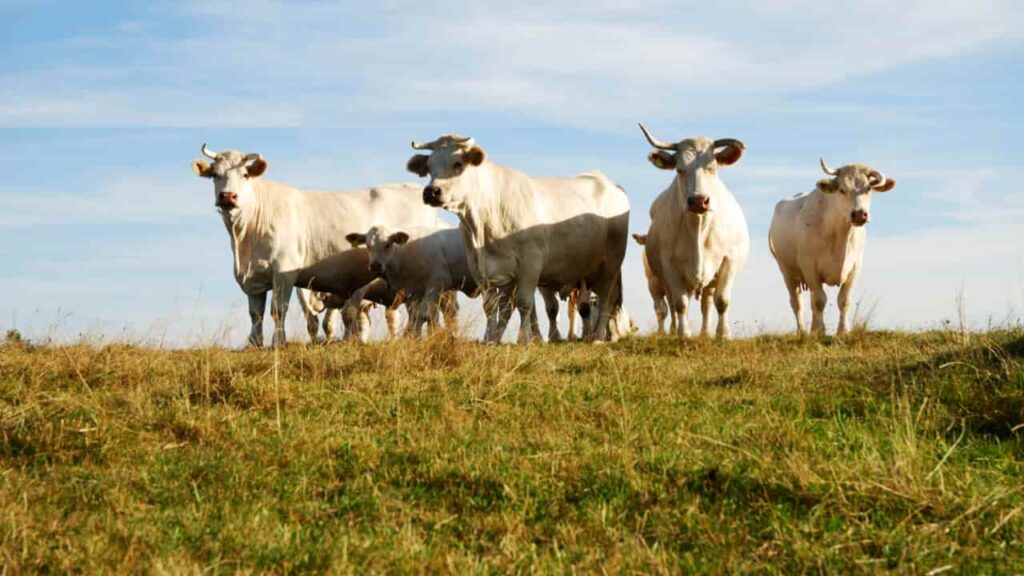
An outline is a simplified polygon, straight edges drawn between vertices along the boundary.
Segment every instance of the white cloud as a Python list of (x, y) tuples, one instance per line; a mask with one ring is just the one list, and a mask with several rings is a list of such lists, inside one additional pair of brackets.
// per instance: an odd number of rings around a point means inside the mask
[[(111, 37), (99, 38), (97, 49), (114, 39), (103, 60), (77, 66), (85, 71), (46, 68), (2, 77), (0, 125), (237, 126), (286, 126), (320, 124), (352, 114), (468, 110), (512, 111), (538, 118), (579, 125), (614, 124), (617, 119), (693, 116), (707, 110), (751, 110), (776, 103), (771, 98), (830, 85), (841, 88), (873, 73), (925, 60), (960, 55), (1015, 38), (1024, 20), (1020, 3), (997, 0), (969, 3), (919, 1), (902, 3), (864, 2), (839, 8), (814, 2), (744, 2), (738, 7), (681, 7), (667, 1), (638, 7), (617, 6), (610, 2), (500, 3), (453, 1), (425, 5), (409, 2), (383, 3), (370, 11), (346, 3), (222, 2), (204, 0), (180, 8), (195, 24), (189, 34), (171, 40), (150, 38), (152, 23), (132, 19), (114, 26)], [(138, 55), (131, 60), (118, 56), (126, 51)]]

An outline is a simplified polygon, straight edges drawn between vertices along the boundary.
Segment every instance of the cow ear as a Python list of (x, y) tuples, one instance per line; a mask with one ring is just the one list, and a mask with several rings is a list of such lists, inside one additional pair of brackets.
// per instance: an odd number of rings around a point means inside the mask
[(366, 244), (366, 234), (350, 233), (345, 236), (346, 241), (348, 241), (353, 248), (357, 248), (362, 245)]
[(837, 182), (833, 179), (822, 179), (817, 182), (817, 189), (826, 194), (830, 194), (835, 192), (837, 188)]
[(213, 170), (210, 164), (201, 160), (197, 160), (192, 163), (192, 169), (195, 174), (200, 177), (208, 178), (212, 178), (213, 174)]
[(482, 164), (486, 158), (486, 154), (483, 149), (478, 146), (475, 146), (465, 152), (464, 156), (467, 162), (475, 166), (478, 166)]
[(670, 170), (676, 168), (676, 155), (666, 151), (658, 150), (651, 152), (648, 156), (648, 160), (657, 168), (665, 170)]
[(725, 166), (731, 165), (737, 162), (743, 155), (743, 148), (735, 146), (727, 146), (715, 154), (715, 157), (718, 164)]
[(389, 242), (400, 245), (404, 245), (409, 239), (409, 235), (404, 232), (397, 232), (392, 234), (389, 238)]
[(407, 163), (406, 169), (410, 172), (416, 174), (421, 177), (426, 177), (429, 173), (428, 162), (429, 156), (421, 154), (416, 154)]
[(873, 188), (873, 191), (878, 192), (887, 192), (893, 189), (895, 185), (895, 181), (891, 178), (887, 178), (885, 182)]
[(647, 237), (646, 235), (642, 235), (637, 233), (633, 233), (632, 236), (638, 245), (646, 245)]
[(246, 168), (247, 177), (259, 177), (265, 172), (268, 167), (267, 161), (261, 158), (259, 158), (250, 163)]

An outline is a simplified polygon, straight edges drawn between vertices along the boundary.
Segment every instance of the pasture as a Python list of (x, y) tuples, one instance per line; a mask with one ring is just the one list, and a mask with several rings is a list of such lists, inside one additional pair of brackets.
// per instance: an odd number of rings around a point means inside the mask
[(765, 336), (731, 342), (641, 337), (606, 345), (483, 346), (440, 334), (420, 341), (236, 351), (217, 348), (169, 351), (118, 345), (33, 346), (10, 340), (0, 350), (0, 572), (217, 573), (251, 572), (414, 573), (576, 572), (581, 573), (1021, 573), (1024, 560), (1024, 333), (1018, 329), (975, 334), (941, 331), (914, 334), (860, 331), (842, 339)]

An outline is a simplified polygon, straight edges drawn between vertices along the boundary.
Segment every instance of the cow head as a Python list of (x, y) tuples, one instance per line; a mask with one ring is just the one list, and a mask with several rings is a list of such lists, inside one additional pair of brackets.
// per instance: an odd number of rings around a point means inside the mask
[(649, 161), (658, 168), (677, 171), (677, 181), (685, 195), (686, 209), (696, 214), (703, 214), (715, 210), (722, 184), (718, 177), (718, 168), (736, 163), (744, 153), (745, 147), (741, 141), (734, 139), (724, 139), (712, 140), (702, 137), (687, 138), (676, 143), (668, 143), (656, 140), (641, 123), (640, 128), (648, 141), (656, 150), (648, 155)]
[(252, 179), (259, 177), (266, 171), (268, 164), (259, 154), (245, 154), (232, 150), (225, 151), (220, 153), (209, 150), (204, 142), (201, 149), (202, 154), (213, 161), (212, 165), (202, 160), (193, 161), (192, 168), (195, 174), (201, 177), (213, 179), (214, 184), (215, 206), (223, 212), (232, 216), (242, 209), (255, 203), (255, 193), (252, 189)]
[(820, 158), (821, 169), (832, 178), (821, 179), (817, 183), (817, 190), (821, 192), (828, 201), (829, 211), (834, 213), (835, 217), (841, 219), (848, 219), (853, 226), (862, 226), (870, 222), (870, 212), (871, 192), (887, 192), (895, 186), (895, 181), (887, 177), (879, 171), (861, 164), (852, 164), (833, 169), (829, 168), (824, 159)]
[(404, 245), (409, 239), (409, 234), (401, 231), (390, 232), (385, 226), (373, 226), (365, 234), (351, 233), (346, 235), (346, 239), (354, 248), (365, 245), (369, 253), (370, 262), (369, 267), (372, 272), (382, 275), (386, 274), (389, 262), (393, 257), (398, 247)]
[(422, 177), (430, 175), (430, 180), (423, 192), (423, 202), (431, 206), (458, 210), (465, 201), (468, 185), (463, 176), (480, 166), (486, 159), (486, 154), (483, 149), (475, 145), (473, 138), (450, 135), (445, 135), (432, 142), (426, 143), (412, 142), (412, 148), (418, 150), (430, 150), (431, 154), (416, 154), (407, 162), (407, 170)]

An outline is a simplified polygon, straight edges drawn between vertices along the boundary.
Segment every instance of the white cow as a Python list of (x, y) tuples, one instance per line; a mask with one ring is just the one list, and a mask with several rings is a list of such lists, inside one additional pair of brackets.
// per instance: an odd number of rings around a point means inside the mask
[(447, 209), (459, 217), (470, 266), (484, 292), (488, 326), (486, 342), (499, 342), (510, 317), (513, 301), (520, 314), (519, 342), (524, 343), (537, 336), (530, 319), (534, 311), (535, 290), (539, 285), (555, 290), (584, 281), (599, 297), (597, 339), (605, 339), (608, 315), (625, 251), (628, 232), (629, 203), (624, 190), (598, 171), (567, 178), (532, 178), (517, 170), (495, 165), (472, 139), (448, 135), (426, 144), (413, 143), (413, 149), (433, 151), (431, 155), (415, 154), (406, 165), (408, 170), (421, 176), (431, 175), (430, 181), (423, 191), (423, 203)]
[(674, 310), (670, 311), (667, 286), (663, 279), (656, 275), (650, 265), (647, 247), (647, 235), (633, 234), (634, 240), (643, 247), (642, 256), (645, 274), (657, 321), (657, 334), (665, 335), (665, 318), (670, 318), (670, 333), (674, 334), (677, 330), (677, 316)]
[[(285, 343), (285, 318), (290, 297), (295, 286), (344, 295), (370, 281), (369, 277), (348, 289), (352, 275), (369, 273), (365, 251), (352, 250), (344, 238), (346, 234), (364, 229), (369, 225), (399, 223), (410, 225), (436, 226), (439, 222), (436, 211), (417, 202), (421, 195), (419, 186), (399, 184), (342, 192), (311, 192), (261, 178), (269, 163), (258, 154), (243, 154), (237, 151), (211, 152), (204, 143), (201, 151), (213, 164), (200, 160), (193, 162), (192, 169), (198, 176), (214, 180), (214, 200), (231, 239), (235, 278), (248, 298), (252, 325), (249, 342), (257, 347), (263, 344), (262, 324), (268, 291), (273, 291), (271, 311), (275, 324), (273, 344)], [(316, 321), (315, 315), (307, 313), (307, 323)]]
[(710, 330), (710, 308), (713, 300), (718, 313), (717, 337), (725, 339), (731, 337), (727, 313), (735, 277), (745, 264), (749, 251), (749, 231), (741, 208), (718, 175), (718, 168), (731, 165), (738, 161), (745, 149), (744, 143), (734, 139), (711, 140), (703, 137), (687, 138), (675, 143), (658, 142), (641, 123), (641, 129), (649, 143), (657, 150), (649, 154), (648, 159), (657, 168), (676, 171), (672, 183), (653, 203), (650, 211), (651, 223), (645, 248), (651, 272), (665, 282), (671, 309), (678, 314), (677, 333), (686, 338), (690, 334), (686, 314), (689, 296), (693, 296), (701, 301), (702, 321), (701, 336), (707, 336)]
[(393, 229), (387, 226), (374, 226), (364, 233), (350, 233), (346, 237), (353, 247), (365, 246), (369, 255), (370, 269), (386, 279), (388, 285), (416, 302), (415, 314), (412, 310), (406, 333), (419, 336), (425, 323), (435, 325), (440, 304), (445, 313), (447, 329), (457, 331), (457, 304), (452, 296), (457, 290), (473, 298), (477, 292), (477, 284), (470, 271), (460, 230), (453, 228), (429, 228), (405, 226)]
[(823, 171), (832, 178), (820, 179), (813, 191), (777, 203), (771, 223), (769, 234), (770, 249), (778, 264), (788, 291), (799, 334), (805, 334), (801, 294), (803, 290), (811, 290), (812, 316), (812, 332), (824, 334), (823, 314), (827, 299), (823, 284), (840, 287), (838, 296), (839, 318), (838, 334), (849, 332), (848, 313), (850, 292), (862, 268), (866, 232), (864, 226), (869, 221), (871, 192), (888, 192), (896, 183), (877, 170), (861, 164), (850, 164), (835, 170), (829, 168), (822, 157), (820, 163)]

